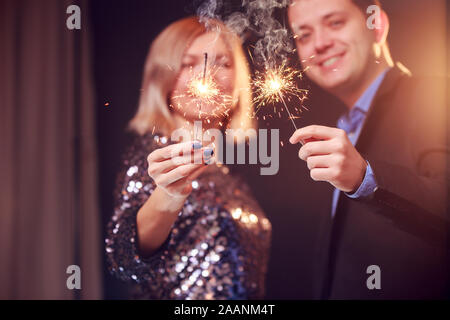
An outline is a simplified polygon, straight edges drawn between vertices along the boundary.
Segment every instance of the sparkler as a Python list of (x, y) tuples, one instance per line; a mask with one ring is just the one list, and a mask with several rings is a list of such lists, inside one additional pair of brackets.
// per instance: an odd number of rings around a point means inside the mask
[(274, 104), (281, 101), (283, 105), (296, 131), (297, 127), (294, 120), (295, 118), (286, 104), (286, 99), (293, 97), (297, 97), (301, 103), (307, 96), (307, 90), (298, 88), (296, 84), (296, 78), (302, 78), (301, 72), (287, 66), (283, 63), (282, 65), (276, 68), (266, 69), (266, 72), (256, 72), (255, 79), (253, 82), (254, 88), (254, 102), (256, 109), (254, 115), (263, 107), (269, 104)]
[(188, 84), (188, 96), (192, 98), (196, 101), (199, 111), (199, 119), (201, 115), (201, 108), (203, 103), (210, 104), (216, 104), (219, 97), (219, 89), (217, 85), (213, 79), (212, 75), (207, 73), (207, 68), (208, 56), (205, 52), (205, 58), (204, 67), (202, 75), (193, 76)]
[[(174, 96), (174, 100), (179, 99), (180, 103), (174, 103), (178, 108), (182, 110), (183, 101), (187, 98), (198, 110), (198, 119), (202, 120), (202, 115), (206, 114), (206, 122), (210, 123), (209, 117), (228, 117), (230, 109), (234, 101), (232, 96), (222, 93), (215, 79), (216, 74), (220, 67), (214, 67), (216, 65), (208, 66), (208, 54), (204, 52), (204, 58), (203, 73), (196, 72), (191, 68), (191, 76), (187, 84), (187, 88), (186, 93)], [(194, 139), (198, 140), (198, 127), (194, 126)], [(213, 109), (209, 109), (208, 112), (203, 112), (202, 107), (205, 105), (212, 107)], [(218, 123), (222, 126), (221, 122)]]
[(204, 53), (204, 65), (203, 80), (203, 84), (205, 84), (205, 81), (207, 68), (208, 54), (206, 53)]
[[(210, 92), (210, 87), (206, 82), (206, 76), (208, 57), (208, 55), (205, 51), (204, 56), (204, 66), (203, 75), (201, 83), (197, 81), (197, 82), (194, 87), (196, 90), (196, 95), (198, 96), (207, 95), (205, 96), (211, 95), (215, 95), (216, 91), (215, 90)], [(202, 104), (200, 103), (198, 104), (199, 108), (199, 116), (200, 118)], [(194, 140), (197, 135), (197, 131), (198, 129), (196, 126), (196, 132), (194, 136)]]

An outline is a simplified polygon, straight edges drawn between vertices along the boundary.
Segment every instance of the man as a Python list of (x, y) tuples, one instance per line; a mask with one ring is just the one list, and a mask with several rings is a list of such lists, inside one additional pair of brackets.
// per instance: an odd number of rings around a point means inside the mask
[[(328, 182), (335, 188), (328, 217), (320, 238), (321, 248), (317, 270), (318, 294), (321, 299), (419, 299), (448, 297), (448, 256), (446, 204), (446, 135), (445, 82), (422, 81), (414, 78), (406, 68), (392, 61), (386, 40), (389, 29), (389, 18), (382, 9), (374, 24), (368, 23), (367, 6), (376, 5), (381, 9), (378, 2), (355, 0), (294, 0), (288, 10), (289, 21), (296, 40), (298, 55), (308, 77), (322, 88), (339, 98), (349, 109), (339, 120), (336, 128), (314, 125), (298, 129), (289, 140), (293, 144), (300, 143), (299, 158), (306, 162), (313, 180)], [(318, 205), (325, 201), (317, 194)]]

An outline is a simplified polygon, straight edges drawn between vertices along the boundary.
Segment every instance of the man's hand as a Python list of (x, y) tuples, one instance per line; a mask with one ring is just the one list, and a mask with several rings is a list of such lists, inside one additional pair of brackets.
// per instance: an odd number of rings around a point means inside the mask
[(335, 187), (343, 192), (352, 193), (358, 189), (364, 179), (367, 163), (364, 159), (358, 152), (349, 140), (345, 131), (340, 129), (322, 126), (313, 125), (299, 129), (293, 134), (289, 140), (291, 144), (302, 143), (305, 141), (312, 141), (305, 144), (299, 149), (299, 158), (306, 161), (309, 169), (311, 178), (316, 181), (326, 181), (330, 183)]

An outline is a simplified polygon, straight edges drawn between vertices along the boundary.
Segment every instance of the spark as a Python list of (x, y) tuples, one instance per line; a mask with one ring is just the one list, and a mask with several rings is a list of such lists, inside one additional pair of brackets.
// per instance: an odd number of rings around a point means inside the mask
[[(216, 80), (218, 71), (220, 67), (213, 65), (208, 65), (208, 54), (204, 53), (204, 61), (203, 72), (195, 72), (193, 68), (190, 69), (190, 74), (186, 86), (186, 91), (173, 97), (176, 102), (174, 104), (178, 109), (182, 110), (183, 108), (184, 101), (189, 100), (189, 103), (196, 107), (198, 114), (198, 119), (204, 121), (209, 124), (211, 123), (211, 118), (219, 118), (223, 119), (229, 117), (229, 113), (230, 109), (235, 102), (231, 95), (224, 94)], [(194, 139), (202, 140), (198, 136), (197, 129), (194, 133)], [(204, 106), (208, 106), (208, 110), (204, 112)]]
[[(188, 98), (197, 107), (199, 120), (204, 113), (207, 113), (202, 111), (202, 106), (208, 105), (213, 107), (206, 116), (217, 117), (223, 117), (228, 116), (229, 110), (235, 101), (232, 96), (223, 93), (215, 79), (218, 68), (214, 66), (207, 68), (207, 56), (205, 53), (205, 66), (202, 73), (195, 73), (191, 68), (189, 80), (186, 85), (187, 87), (186, 93), (173, 96), (175, 100), (179, 99)], [(182, 106), (177, 102), (176, 106), (182, 110)]]
[(192, 79), (188, 84), (188, 95), (193, 98), (198, 100), (197, 106), (199, 107), (199, 112), (201, 112), (201, 104), (216, 104), (219, 97), (220, 90), (218, 88), (216, 83), (208, 76), (204, 77), (206, 78), (200, 77)]
[[(264, 72), (256, 72), (255, 79), (253, 82), (254, 90), (254, 103), (256, 110), (254, 114), (255, 116), (262, 107), (269, 105), (274, 105), (277, 103), (282, 102), (295, 129), (298, 130), (294, 120), (296, 117), (291, 112), (286, 103), (286, 99), (288, 100), (293, 97), (298, 98), (301, 103), (306, 99), (308, 91), (297, 87), (296, 80), (302, 78), (301, 72), (282, 64), (280, 67), (268, 69)], [(277, 113), (275, 106), (274, 108), (274, 113)], [(298, 112), (298, 108), (294, 110)]]

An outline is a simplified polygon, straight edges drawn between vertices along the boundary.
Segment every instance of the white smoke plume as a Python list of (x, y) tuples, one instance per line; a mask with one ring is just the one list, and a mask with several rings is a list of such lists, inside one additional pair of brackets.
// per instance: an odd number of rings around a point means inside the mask
[(254, 64), (255, 63), (266, 68), (270, 68), (277, 64), (285, 62), (287, 57), (294, 49), (290, 36), (289, 30), (278, 21), (274, 16), (275, 10), (284, 9), (289, 5), (290, 0), (242, 0), (240, 11), (233, 12), (229, 14), (223, 14), (225, 7), (223, 0), (205, 0), (199, 7), (197, 11), (200, 21), (208, 27), (208, 19), (217, 19), (223, 21), (227, 26), (231, 30), (241, 36), (244, 40), (245, 36), (249, 31), (256, 35), (258, 39), (252, 47)]

